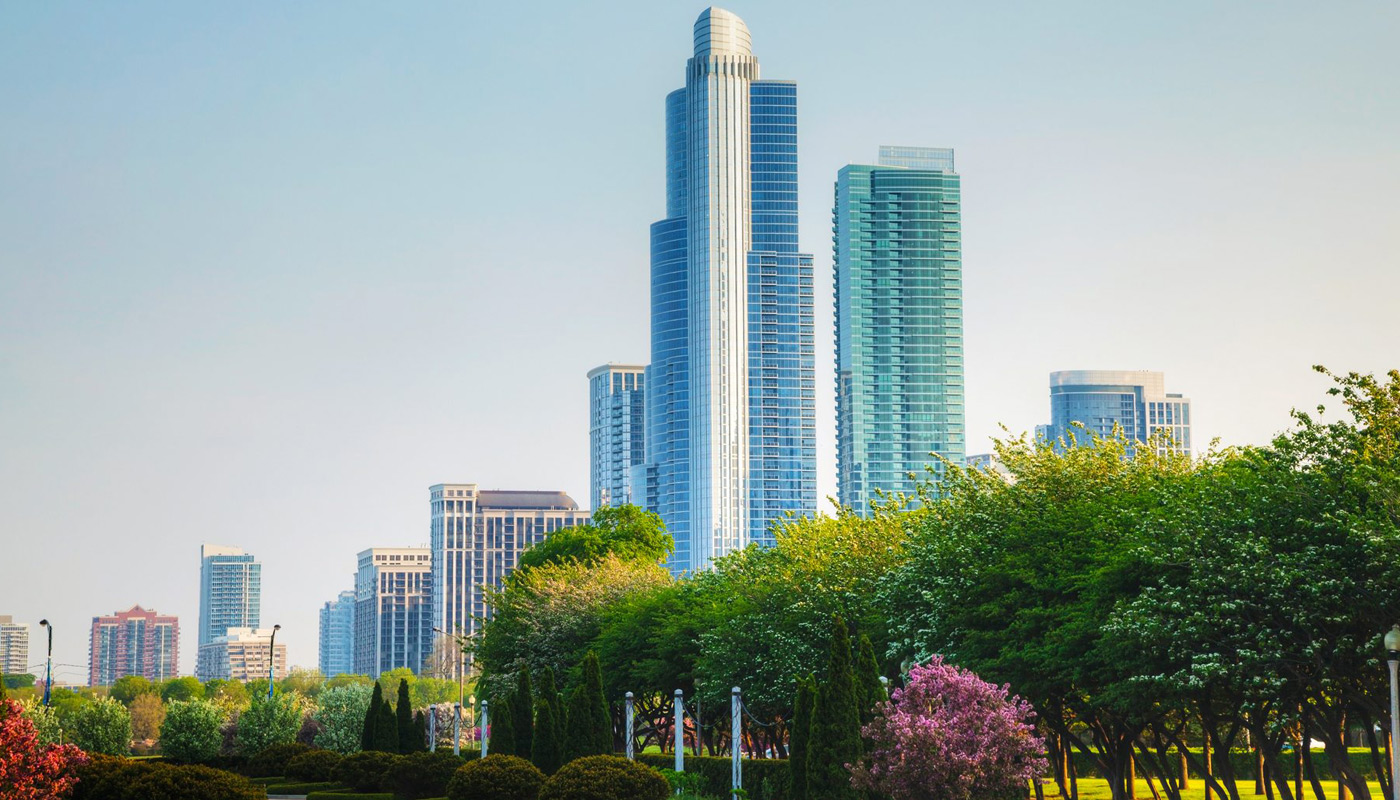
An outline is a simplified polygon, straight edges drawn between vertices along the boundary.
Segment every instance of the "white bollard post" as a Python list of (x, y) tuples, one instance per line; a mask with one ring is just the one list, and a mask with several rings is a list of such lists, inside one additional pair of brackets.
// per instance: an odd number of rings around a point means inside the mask
[(682, 690), (678, 688), (674, 691), (675, 731), (675, 749), (674, 772), (684, 772), (684, 703)]
[(428, 726), (429, 752), (435, 752), (437, 746), (436, 725), (436, 704), (428, 707)]
[(731, 796), (732, 800), (738, 800), (740, 791), (742, 787), (742, 769), (741, 756), (742, 734), (742, 712), (741, 688), (736, 686), (731, 689), (731, 709), (732, 719), (731, 740), (732, 762), (732, 789)]
[(460, 703), (457, 703), (454, 708), (453, 731), (454, 746), (453, 749), (454, 755), (460, 756), (461, 729), (462, 717), (462, 707)]
[(489, 718), (488, 701), (484, 699), (481, 702), (481, 745), (480, 749), (481, 757), (484, 758), (488, 755), (489, 741)]
[(634, 760), (634, 693), (629, 691), (625, 696), (625, 745), (626, 757), (630, 760)]

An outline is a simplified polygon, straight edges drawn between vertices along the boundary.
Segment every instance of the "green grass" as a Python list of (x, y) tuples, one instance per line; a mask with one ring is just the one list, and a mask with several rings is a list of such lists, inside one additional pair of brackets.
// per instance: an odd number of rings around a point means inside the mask
[[(1107, 780), (1091, 778), (1080, 778), (1077, 783), (1079, 800), (1112, 800)], [(1182, 800), (1204, 800), (1204, 783), (1200, 780), (1192, 779), (1189, 784), (1189, 788), (1182, 792)], [(1252, 800), (1257, 797), (1264, 798), (1264, 794), (1254, 795), (1254, 780), (1235, 782), (1241, 800)], [(1136, 781), (1135, 793), (1137, 800), (1154, 800), (1147, 781), (1140, 779)], [(1046, 800), (1063, 800), (1054, 781), (1047, 781), (1044, 785)], [(1335, 781), (1323, 782), (1324, 789), (1328, 792), (1329, 798), (1337, 798), (1337, 785)], [(1373, 800), (1378, 800), (1382, 797), (1378, 783), (1369, 781), (1368, 786)], [(1311, 785), (1304, 781), (1304, 799), (1313, 798)], [(1160, 794), (1165, 800), (1165, 793)], [(1219, 800), (1218, 795), (1212, 795)], [(1159, 794), (1162, 788), (1158, 787)]]

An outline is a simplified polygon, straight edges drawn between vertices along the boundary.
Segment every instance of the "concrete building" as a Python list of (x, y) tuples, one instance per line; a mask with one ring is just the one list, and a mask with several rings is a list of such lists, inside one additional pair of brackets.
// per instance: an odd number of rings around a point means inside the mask
[(260, 624), (261, 565), (250, 555), (238, 548), (205, 543), (201, 548), (200, 624), (198, 642), (201, 646), (223, 635), (231, 628), (257, 628)]
[(833, 220), (833, 261), (835, 273), (835, 312), (838, 493), (841, 504), (864, 516), (881, 494), (914, 496), (918, 483), (928, 479), (927, 467), (941, 473), (944, 461), (963, 464), (965, 446), (960, 183), (952, 149), (881, 146), (876, 165), (848, 165), (838, 172)]
[(288, 675), (286, 644), (279, 641), (271, 651), (273, 629), (232, 628), (210, 642), (199, 646), (197, 676), (202, 683), (214, 679), (233, 680), (244, 682), (269, 677), (269, 657), (273, 662), (273, 680), (280, 680)]
[(645, 367), (606, 364), (588, 372), (590, 408), (590, 467), (591, 501), (594, 510), (609, 505), (635, 503), (631, 482), (633, 467), (645, 463)]
[(354, 591), (342, 591), (335, 600), (326, 602), (320, 611), (319, 630), (319, 670), (327, 678), (354, 671), (354, 635), (356, 595)]
[(1086, 432), (1078, 428), (1076, 423), (1101, 436), (1111, 436), (1117, 425), (1131, 442), (1147, 443), (1161, 431), (1170, 436), (1170, 444), (1158, 448), (1190, 455), (1191, 451), (1191, 400), (1178, 393), (1166, 393), (1164, 373), (1148, 371), (1107, 370), (1054, 371), (1050, 376), (1051, 422), (1045, 432), (1046, 438), (1065, 447), (1075, 440), (1084, 444)]
[(178, 676), (178, 653), (179, 625), (176, 617), (162, 615), (137, 605), (109, 616), (99, 616), (92, 619), (90, 643), (89, 686), (109, 686), (119, 678), (130, 675), (141, 675), (154, 683)]
[(353, 671), (358, 674), (376, 676), (388, 670), (405, 667), (419, 674), (430, 655), (433, 643), (432, 584), (431, 550), (423, 548), (372, 548), (359, 553), (355, 585), (354, 648)]
[(0, 674), (29, 674), (29, 625), (25, 623), (15, 623), (11, 615), (0, 615)]
[(589, 522), (590, 514), (562, 491), (514, 491), (480, 490), (476, 484), (440, 484), (430, 487), (431, 525), (430, 529), (432, 610), (435, 626), (451, 633), (470, 636), (478, 631), (478, 619), (489, 615), (483, 586), (497, 586), (514, 569), (522, 552), (555, 531)]
[(770, 524), (789, 513), (816, 514), (816, 475), (814, 300), (812, 255), (798, 251), (797, 87), (790, 81), (761, 80), (748, 28), (734, 13), (712, 7), (702, 12), (693, 27), (693, 54), (686, 64), (686, 85), (665, 97), (666, 217), (651, 226), (651, 361), (646, 374), (646, 466), (634, 484), (646, 486), (647, 508), (661, 515), (677, 545), (669, 566), (676, 573), (707, 568), (714, 559), (754, 542), (771, 543)]

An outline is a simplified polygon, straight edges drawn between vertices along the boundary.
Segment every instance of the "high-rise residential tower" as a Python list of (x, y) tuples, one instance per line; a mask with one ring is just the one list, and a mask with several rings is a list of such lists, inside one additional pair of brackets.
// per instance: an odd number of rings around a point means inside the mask
[(647, 464), (641, 472), (649, 508), (661, 515), (677, 544), (671, 567), (676, 572), (706, 568), (713, 559), (753, 542), (770, 542), (769, 524), (787, 513), (814, 514), (816, 507), (814, 315), (812, 257), (798, 251), (796, 84), (762, 79), (746, 25), (731, 12), (711, 7), (694, 23), (694, 55), (687, 61), (686, 86), (666, 96), (666, 218), (651, 226), (652, 360), (647, 373)]
[(358, 553), (358, 568), (355, 585), (354, 650), (353, 671), (358, 674), (377, 676), (383, 672), (404, 666), (419, 675), (432, 649), (433, 635), (431, 553), (427, 548), (373, 548)]
[(9, 675), (27, 674), (29, 670), (29, 625), (25, 623), (15, 623), (11, 615), (0, 615), (0, 674)]
[(840, 503), (864, 515), (879, 493), (912, 495), (927, 466), (943, 467), (934, 454), (961, 466), (965, 458), (960, 182), (951, 149), (884, 146), (875, 165), (849, 165), (838, 171), (833, 216), (833, 258), (836, 288), (835, 311), (838, 490)]
[(327, 678), (354, 671), (354, 664), (356, 593), (352, 591), (342, 591), (335, 600), (326, 602), (320, 611), (319, 626), (319, 671)]
[(229, 628), (257, 628), (260, 622), (261, 565), (250, 555), (238, 548), (204, 543), (201, 549), (201, 577), (199, 645), (203, 645), (225, 634)]
[[(591, 516), (564, 492), (479, 490), (476, 484), (441, 484), (430, 487), (431, 525), (430, 534), (433, 625), (454, 635), (469, 636), (476, 634), (479, 620), (489, 617), (485, 587), (499, 586), (504, 577), (514, 570), (523, 551), (555, 531), (587, 523)], [(470, 668), (469, 658), (461, 665)]]
[(282, 642), (273, 643), (274, 630), (236, 627), (200, 646), (197, 658), (196, 677), (203, 682), (215, 679), (244, 682), (268, 678), (270, 669), (274, 680), (281, 680), (288, 675), (286, 644)]
[(643, 463), (645, 458), (645, 392), (644, 367), (606, 364), (588, 372), (590, 408), (590, 466), (591, 502), (594, 509), (609, 505), (633, 503), (632, 468)]
[(178, 676), (178, 647), (179, 627), (177, 617), (162, 615), (138, 606), (107, 616), (93, 617), (91, 626), (89, 680), (89, 686), (109, 686), (119, 678), (129, 675), (138, 675), (157, 682)]
[(1147, 371), (1105, 370), (1054, 371), (1050, 376), (1051, 422), (1044, 435), (1053, 442), (1068, 444), (1072, 436), (1083, 442), (1086, 433), (1076, 427), (1075, 422), (1102, 436), (1110, 436), (1116, 424), (1131, 442), (1148, 443), (1161, 430), (1170, 436), (1170, 444), (1158, 448), (1190, 455), (1191, 451), (1190, 400), (1182, 395), (1165, 393), (1164, 373)]

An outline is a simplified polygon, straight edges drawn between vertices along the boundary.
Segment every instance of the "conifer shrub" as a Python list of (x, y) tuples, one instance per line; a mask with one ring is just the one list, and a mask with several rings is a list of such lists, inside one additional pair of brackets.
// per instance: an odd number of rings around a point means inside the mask
[(536, 800), (545, 781), (545, 775), (529, 761), (515, 756), (491, 754), (485, 758), (470, 761), (456, 771), (448, 784), (446, 796), (451, 800)]
[(596, 755), (574, 760), (564, 765), (553, 775), (547, 778), (540, 791), (538, 800), (666, 800), (670, 793), (669, 784), (659, 772), (636, 762), (615, 755)]

